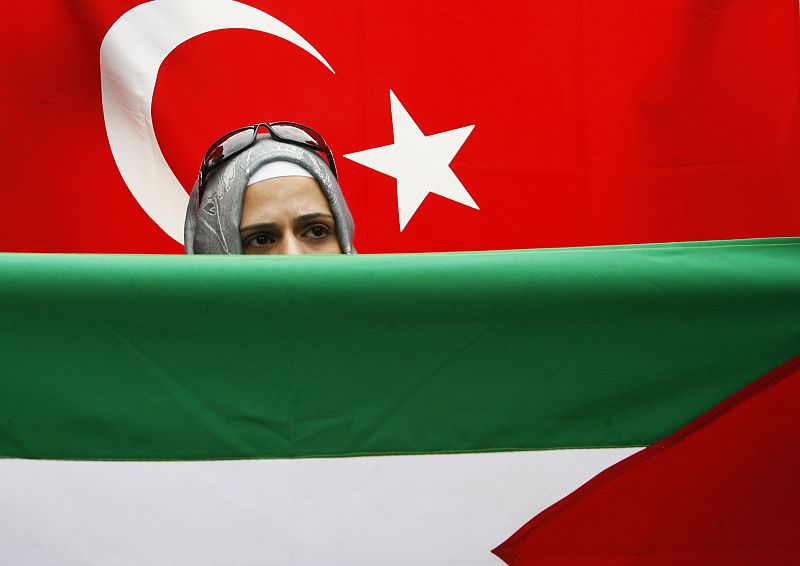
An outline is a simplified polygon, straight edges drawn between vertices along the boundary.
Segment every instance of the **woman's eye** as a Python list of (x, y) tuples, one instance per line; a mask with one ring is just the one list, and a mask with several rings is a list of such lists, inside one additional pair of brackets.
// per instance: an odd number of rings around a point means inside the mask
[(246, 239), (243, 243), (244, 247), (250, 246), (263, 247), (269, 245), (274, 242), (273, 238), (266, 234), (257, 234)]
[(318, 239), (326, 237), (330, 232), (329, 228), (324, 225), (314, 225), (307, 230), (306, 233), (307, 236), (314, 239)]

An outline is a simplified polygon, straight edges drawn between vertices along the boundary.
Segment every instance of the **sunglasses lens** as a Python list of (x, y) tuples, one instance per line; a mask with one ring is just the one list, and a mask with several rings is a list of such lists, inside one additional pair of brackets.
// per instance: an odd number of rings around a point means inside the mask
[(299, 124), (284, 122), (272, 122), (269, 126), (274, 138), (278, 140), (298, 144), (319, 151), (324, 152), (333, 175), (336, 176), (336, 167), (334, 161), (333, 155), (324, 139), (317, 133), (309, 128)]
[(318, 147), (319, 148), (327, 148), (327, 144), (321, 136), (312, 130), (290, 124), (272, 123), (270, 126), (276, 136), (285, 140)]
[(276, 140), (300, 145), (318, 151), (324, 152), (334, 176), (337, 174), (332, 154), (323, 138), (311, 129), (299, 124), (287, 122), (275, 122), (269, 124), (263, 123), (233, 131), (217, 141), (207, 152), (203, 161), (200, 173), (200, 197), (201, 199), (205, 186), (206, 177), (211, 170), (228, 158), (252, 145), (256, 139), (258, 131), (261, 127), (266, 127)]
[(207, 169), (211, 169), (229, 157), (251, 145), (254, 140), (257, 131), (253, 127), (242, 130), (233, 132), (220, 140), (207, 152), (204, 163)]

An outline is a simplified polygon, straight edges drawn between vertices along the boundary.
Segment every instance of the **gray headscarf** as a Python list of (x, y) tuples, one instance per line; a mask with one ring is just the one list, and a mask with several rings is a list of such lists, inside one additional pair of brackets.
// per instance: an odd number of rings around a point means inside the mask
[(197, 181), (192, 190), (187, 211), (184, 230), (185, 254), (242, 254), (242, 250), (239, 229), (244, 192), (249, 183), (250, 176), (260, 165), (275, 161), (288, 161), (301, 166), (314, 177), (328, 201), (335, 221), (337, 238), (344, 254), (356, 254), (352, 244), (354, 228), (352, 218), (337, 181), (323, 159), (314, 152), (297, 146), (275, 141), (264, 134), (251, 147), (224, 161), (209, 174), (202, 201), (198, 207), (198, 186)]

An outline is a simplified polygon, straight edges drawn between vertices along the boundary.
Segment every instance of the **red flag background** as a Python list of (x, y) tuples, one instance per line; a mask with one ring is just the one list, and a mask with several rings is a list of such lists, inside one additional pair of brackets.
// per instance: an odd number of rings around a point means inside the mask
[[(186, 40), (170, 53), (160, 67), (153, 97), (153, 124), (161, 151), (181, 185), (190, 188), (205, 148), (222, 132), (259, 121), (290, 119), (311, 125), (326, 136), (336, 155), (342, 185), (356, 222), (356, 244), (361, 252), (400, 252), (584, 245), (796, 235), (800, 230), (800, 121), (798, 117), (798, 5), (796, 0), (522, 1), (497, 7), (479, 3), (320, 1), (246, 1), (298, 32), (328, 61), (334, 73), (298, 46), (270, 34), (238, 29), (217, 30)], [(101, 91), (100, 47), (110, 27), (140, 1), (54, 0), (18, 6), (4, 15), (1, 150), (4, 159), (4, 219), (0, 229), (0, 251), (181, 253), (182, 248), (145, 213), (124, 182), (107, 139)], [(393, 143), (390, 89), (424, 134), (430, 135), (474, 125), (450, 166), (479, 209), (433, 194), (428, 195), (401, 231), (395, 179), (342, 156)], [(191, 12), (198, 13), (224, 1), (189, 2)], [(134, 38), (125, 45), (132, 53), (149, 48)], [(150, 25), (179, 29), (182, 22), (167, 19)], [(158, 0), (166, 6), (187, 3)]]

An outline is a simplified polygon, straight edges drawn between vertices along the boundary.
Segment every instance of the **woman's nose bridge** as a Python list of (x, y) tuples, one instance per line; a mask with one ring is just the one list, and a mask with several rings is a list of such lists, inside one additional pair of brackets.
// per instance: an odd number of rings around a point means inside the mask
[(279, 253), (287, 255), (298, 255), (303, 254), (302, 242), (292, 233), (289, 233), (282, 238), (281, 243), (281, 249)]

